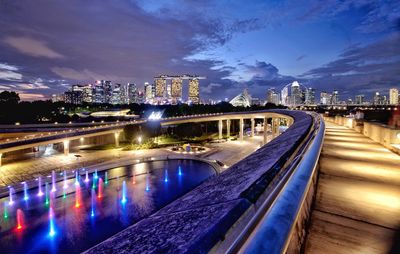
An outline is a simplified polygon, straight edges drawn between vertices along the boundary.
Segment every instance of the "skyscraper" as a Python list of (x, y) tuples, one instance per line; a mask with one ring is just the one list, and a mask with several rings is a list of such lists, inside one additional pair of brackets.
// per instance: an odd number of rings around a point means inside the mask
[(379, 92), (376, 92), (373, 98), (373, 104), (376, 105), (383, 105), (384, 103), (385, 98), (381, 95), (380, 94)]
[(288, 90), (288, 86), (286, 86), (282, 89), (281, 94), (281, 103), (284, 105), (288, 105), (289, 103), (289, 99), (288, 101), (289, 95), (288, 97), (289, 93)]
[(336, 105), (339, 104), (339, 95), (338, 90), (334, 90), (331, 97), (331, 103), (332, 105)]
[(177, 103), (178, 101), (182, 99), (182, 79), (180, 78), (173, 78), (172, 81), (172, 88), (171, 95), (172, 101), (173, 103)]
[(111, 101), (113, 94), (113, 89), (111, 81), (107, 81), (103, 80), (102, 79), (101, 84), (103, 87), (104, 94), (105, 100), (104, 102), (107, 103), (111, 103)]
[(152, 104), (153, 102), (153, 100), (155, 95), (154, 86), (153, 84), (149, 84), (148, 82), (145, 82), (144, 86), (145, 96), (145, 102), (148, 103)]
[(194, 104), (198, 104), (200, 103), (199, 88), (199, 79), (195, 78), (191, 78), (193, 79), (189, 79), (189, 101)]
[(105, 93), (103, 85), (101, 81), (96, 81), (96, 85), (95, 83), (93, 94), (94, 98), (94, 102), (97, 103), (101, 104), (106, 102), (105, 99)]
[(320, 94), (320, 104), (325, 105), (329, 105), (331, 102), (331, 94), (328, 93), (324, 91), (323, 90)]
[(364, 103), (364, 95), (356, 95), (355, 98), (355, 104), (359, 105), (363, 105)]
[(90, 84), (83, 86), (82, 90), (82, 94), (83, 98), (82, 99), (84, 103), (93, 103), (94, 98), (93, 94), (94, 90), (92, 85)]
[(113, 88), (112, 89), (112, 93), (111, 98), (109, 103), (114, 104), (112, 105), (121, 104), (121, 84), (115, 84)]
[(301, 90), (300, 85), (297, 81), (294, 81), (291, 86), (291, 90), (290, 103), (288, 104), (294, 105), (298, 105), (303, 104), (303, 94)]
[(135, 83), (129, 83), (127, 84), (128, 90), (128, 97), (129, 103), (138, 103), (138, 89)]
[(155, 78), (155, 97), (157, 97), (157, 99), (164, 99), (166, 94), (166, 80), (163, 76)]
[(391, 105), (395, 105), (399, 104), (399, 93), (398, 89), (394, 88), (391, 88), (389, 92), (389, 102)]
[(310, 87), (306, 89), (305, 94), (305, 104), (308, 105), (314, 105), (315, 103), (315, 89)]
[(279, 105), (279, 95), (280, 94), (276, 93), (275, 89), (272, 88), (267, 91), (267, 94), (266, 103), (271, 103), (277, 105)]

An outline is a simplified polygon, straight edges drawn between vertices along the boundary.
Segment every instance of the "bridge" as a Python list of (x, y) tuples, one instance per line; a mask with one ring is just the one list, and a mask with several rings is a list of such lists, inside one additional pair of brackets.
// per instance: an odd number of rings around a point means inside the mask
[[(224, 129), (229, 134), (231, 121), (239, 121), (239, 139), (243, 139), (245, 121), (250, 122), (252, 136), (254, 133), (254, 123), (261, 120), (264, 124), (263, 146), (247, 157), (160, 210), (90, 249), (85, 253), (116, 253), (120, 252), (143, 253), (299, 253), (386, 253), (398, 250), (399, 246), (394, 245), (400, 222), (400, 156), (388, 151), (388, 146), (371, 140), (351, 126), (344, 127), (345, 122), (330, 118), (323, 118), (315, 113), (285, 110), (269, 110), (267, 111), (208, 114), (160, 119), (160, 124), (164, 126), (195, 122), (218, 122), (218, 137), (222, 138)], [(124, 125), (137, 123), (120, 123), (113, 126), (107, 126), (50, 136), (48, 140), (34, 139), (26, 140), (27, 144), (17, 142), (5, 144), (0, 149), (7, 149), (6, 145), (20, 147), (34, 145), (44, 142), (60, 142), (64, 140), (72, 140), (89, 135), (119, 133)], [(265, 135), (268, 121), (274, 138), (270, 142)], [(280, 122), (290, 127), (281, 134), (278, 129)], [(394, 139), (390, 142), (400, 144), (400, 140)]]

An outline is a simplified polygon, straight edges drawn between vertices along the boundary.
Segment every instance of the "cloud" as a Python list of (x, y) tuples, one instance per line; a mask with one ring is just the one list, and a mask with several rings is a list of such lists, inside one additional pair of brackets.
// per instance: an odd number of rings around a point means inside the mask
[(0, 69), (12, 71), (18, 71), (18, 67), (14, 66), (15, 65), (10, 65), (6, 63), (0, 63)]
[(34, 93), (26, 93), (22, 91), (17, 91), (19, 95), (21, 100), (27, 101), (42, 100), (47, 98), (42, 94)]
[(6, 38), (5, 37), (4, 42), (10, 46), (16, 49), (20, 52), (27, 55), (35, 57), (44, 57), (53, 59), (58, 58), (63, 58), (63, 56), (55, 51), (51, 49), (47, 46), (45, 42), (31, 38), (27, 37), (17, 37), (11, 36)]
[(212, 93), (214, 89), (215, 88), (222, 87), (222, 84), (216, 83), (210, 83), (206, 86), (202, 86), (201, 88), (201, 92), (208, 94), (212, 94)]

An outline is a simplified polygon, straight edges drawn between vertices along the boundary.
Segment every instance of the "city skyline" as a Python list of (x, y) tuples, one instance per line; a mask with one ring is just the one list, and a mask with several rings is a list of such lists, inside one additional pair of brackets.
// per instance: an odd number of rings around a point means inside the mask
[(106, 1), (94, 4), (71, 1), (56, 4), (50, 1), (35, 3), (20, 1), (0, 3), (0, 32), (0, 90), (14, 90), (19, 92), (23, 100), (48, 99), (54, 94), (60, 93), (76, 83), (88, 83), (97, 80), (112, 80), (116, 83), (126, 83), (134, 81), (142, 89), (145, 82), (158, 73), (197, 73), (208, 78), (200, 87), (201, 98), (218, 100), (217, 96), (232, 98), (246, 87), (256, 96), (261, 98), (269, 88), (282, 86), (296, 80), (321, 91), (336, 89), (342, 91), (342, 96), (354, 98), (357, 94), (372, 94), (377, 91), (383, 91), (400, 87), (399, 60), (400, 50), (399, 11), (396, 1), (334, 1), (323, 3), (317, 1), (283, 2), (270, 2), (258, 1), (251, 4), (244, 2), (207, 1), (203, 3), (171, 1)]

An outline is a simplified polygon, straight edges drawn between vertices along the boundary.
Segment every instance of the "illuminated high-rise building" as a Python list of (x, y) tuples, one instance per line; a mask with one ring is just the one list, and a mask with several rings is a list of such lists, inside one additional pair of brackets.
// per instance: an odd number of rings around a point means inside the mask
[(102, 87), (103, 87), (105, 103), (111, 103), (112, 98), (113, 94), (113, 89), (111, 81), (107, 81), (103, 80), (101, 82)]
[(160, 98), (165, 98), (166, 94), (166, 80), (163, 76), (155, 78), (155, 97)]
[(121, 101), (121, 88), (122, 88), (121, 84), (115, 84), (113, 88), (112, 89), (112, 93), (111, 98), (109, 103), (113, 104), (114, 105), (118, 104), (122, 104)]
[(389, 91), (389, 102), (391, 105), (395, 105), (399, 104), (399, 93), (398, 89), (394, 88), (391, 88)]
[(290, 100), (289, 104), (292, 105), (298, 105), (303, 104), (303, 95), (302, 91), (300, 87), (300, 84), (296, 81), (294, 81), (291, 86), (291, 93)]
[(138, 103), (138, 89), (135, 83), (129, 83), (127, 84), (128, 88), (128, 97), (129, 103)]
[(324, 91), (320, 93), (320, 104), (325, 105), (329, 105), (331, 102), (331, 96), (332, 98), (331, 94), (328, 93)]
[(287, 86), (286, 86), (282, 89), (281, 94), (281, 103), (284, 105), (288, 105), (289, 103), (289, 90)]
[(154, 85), (152, 84), (148, 84), (150, 83), (146, 82), (145, 81), (144, 86), (145, 102), (148, 103), (152, 104), (153, 102), (153, 100), (155, 96)]
[(356, 95), (355, 98), (355, 104), (359, 105), (363, 105), (364, 103), (364, 95)]
[(336, 105), (339, 104), (339, 95), (338, 90), (334, 90), (331, 97), (331, 103), (332, 105)]
[(198, 104), (200, 103), (199, 88), (199, 79), (195, 78), (191, 78), (193, 79), (189, 79), (189, 101), (194, 104)]
[(384, 105), (386, 100), (386, 97), (379, 94), (381, 93), (377, 92), (376, 92), (373, 98), (373, 104), (376, 105)]
[(314, 105), (315, 103), (315, 89), (310, 87), (305, 90), (305, 104), (308, 105)]
[(173, 78), (172, 80), (171, 93), (171, 97), (174, 103), (178, 102), (182, 97), (182, 79), (180, 78)]
[(82, 99), (84, 103), (93, 103), (94, 101), (93, 95), (94, 91), (93, 86), (90, 84), (83, 86), (82, 91)]
[(271, 103), (277, 105), (279, 105), (279, 95), (280, 94), (276, 93), (275, 89), (269, 89), (267, 92), (266, 104), (267, 103)]

